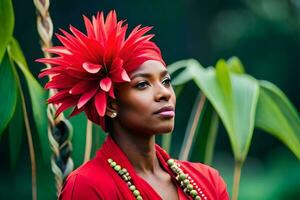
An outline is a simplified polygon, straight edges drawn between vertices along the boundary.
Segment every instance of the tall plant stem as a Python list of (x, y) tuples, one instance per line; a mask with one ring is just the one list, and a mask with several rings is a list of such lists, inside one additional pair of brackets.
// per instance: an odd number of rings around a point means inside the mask
[[(206, 100), (206, 96), (202, 94), (198, 94), (202, 97), (200, 97), (200, 101), (196, 100), (198, 101), (194, 104), (193, 111), (194, 109), (196, 110), (194, 115), (191, 115), (191, 117), (188, 123), (190, 124), (187, 130), (186, 137), (185, 137), (179, 157), (180, 160), (188, 160), (189, 155), (191, 150), (193, 141), (195, 136), (198, 123), (200, 117)], [(196, 98), (199, 99), (199, 96)]]
[(84, 163), (90, 160), (92, 145), (92, 122), (89, 120), (87, 120), (86, 135), (86, 143), (85, 148)]
[(35, 153), (34, 148), (31, 130), (29, 120), (27, 111), (26, 106), (26, 104), (20, 81), (20, 80), (17, 74), (15, 67), (13, 67), (13, 71), (15, 75), (16, 78), (17, 76), (17, 82), (19, 89), (21, 99), (23, 114), (26, 132), (28, 143), (29, 152), (30, 156), (31, 166), (32, 186), (32, 198), (33, 200), (37, 200), (37, 192), (36, 165)]
[(234, 177), (232, 193), (232, 200), (236, 200), (238, 199), (238, 195), (239, 189), (240, 180), (242, 165), (243, 164), (242, 161), (237, 160), (235, 161), (234, 172)]
[(28, 143), (29, 150), (31, 163), (32, 184), (32, 198), (33, 200), (37, 200), (37, 192), (36, 173), (36, 164), (34, 148), (32, 137), (32, 135), (29, 122), (26, 106), (24, 96), (22, 91), (20, 87), (20, 93), (22, 105), (23, 112), (24, 116), (24, 120), (25, 124), (26, 132)]

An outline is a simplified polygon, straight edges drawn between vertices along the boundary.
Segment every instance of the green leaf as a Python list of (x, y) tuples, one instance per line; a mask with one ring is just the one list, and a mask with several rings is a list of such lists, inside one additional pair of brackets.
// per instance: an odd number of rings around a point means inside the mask
[(102, 145), (103, 144), (105, 140), (107, 135), (102, 129), (99, 125), (93, 123), (93, 130), (92, 134), (93, 134), (92, 146), (92, 150), (91, 157), (94, 157), (96, 153)]
[(181, 148), (179, 159), (187, 160), (191, 160), (195, 162), (204, 162), (209, 163), (212, 157), (214, 144), (215, 142), (217, 127), (218, 126), (217, 121), (217, 114), (214, 118), (212, 114), (213, 112), (213, 108), (210, 103), (206, 99), (206, 98), (203, 94), (199, 93), (195, 101), (188, 123)]
[(230, 74), (224, 61), (219, 61), (216, 69), (212, 68), (208, 68), (206, 69), (193, 67), (191, 70), (194, 77), (195, 82), (212, 104), (220, 117), (228, 133), (234, 154), (236, 160), (243, 162), (248, 152), (253, 133), (254, 125), (255, 113), (259, 90), (259, 87), (257, 81), (251, 77), (247, 75)]
[(255, 114), (259, 93), (259, 86), (257, 80), (248, 75), (233, 75), (232, 77), (234, 101), (233, 102), (234, 111), (233, 118), (234, 135), (231, 139), (231, 141), (236, 140), (238, 152), (236, 156), (239, 160), (243, 161), (247, 155), (248, 151), (251, 141), (253, 133), (255, 121)]
[(183, 85), (174, 86), (173, 88), (176, 96), (178, 98), (180, 96), (186, 85), (187, 84), (183, 84)]
[(193, 75), (191, 71), (190, 70), (191, 67), (202, 67), (200, 63), (196, 60), (192, 59), (187, 59), (189, 60), (179, 61), (174, 63), (168, 66), (168, 70), (171, 75), (175, 74), (179, 69), (186, 68), (178, 74), (172, 79), (172, 83), (175, 87), (176, 86), (184, 84), (193, 79)]
[(217, 114), (211, 107), (210, 109), (212, 112), (210, 118), (204, 119), (205, 121), (202, 123), (207, 126), (205, 126), (198, 128), (200, 129), (199, 132), (201, 132), (201, 128), (203, 129), (202, 132), (205, 133), (201, 135), (200, 141), (203, 139), (201, 138), (206, 138), (205, 143), (206, 144), (201, 147), (203, 148), (199, 150), (204, 152), (203, 159), (203, 163), (210, 165), (211, 165), (213, 160), (214, 150), (217, 134), (219, 122), (219, 119)]
[(239, 58), (234, 56), (227, 60), (227, 65), (230, 71), (238, 74), (244, 74), (245, 72), (244, 67), (242, 63)]
[(167, 66), (168, 71), (170, 74), (170, 75), (177, 71), (178, 70), (186, 67), (187, 65), (188, 60), (180, 60), (182, 61), (178, 61), (171, 64)]
[(182, 142), (180, 151), (179, 156), (179, 160), (188, 160), (190, 153), (192, 149), (193, 142), (195, 141), (196, 134), (196, 130), (199, 123), (201, 124), (203, 113), (205, 103), (206, 99), (205, 96), (201, 95), (199, 91), (198, 94), (196, 98), (195, 99), (187, 125), (187, 127), (185, 131), (183, 142)]
[(184, 84), (189, 81), (191, 81), (193, 76), (192, 75), (190, 72), (189, 68), (185, 68), (184, 70), (173, 79), (172, 80), (172, 84), (175, 86)]
[[(73, 147), (72, 158), (74, 162), (74, 166), (77, 167), (81, 165), (83, 163), (85, 150), (86, 138), (86, 133), (87, 119), (84, 113), (82, 113), (80, 114), (75, 116), (69, 119), (68, 119), (72, 125), (73, 127), (73, 132), (72, 143)], [(71, 109), (69, 109), (65, 112), (66, 114), (67, 117), (71, 112)]]
[(166, 152), (170, 153), (171, 148), (172, 144), (171, 146), (172, 142), (172, 138), (173, 134), (172, 133), (169, 133), (161, 135), (161, 146)]
[(11, 0), (1, 0), (0, 3), (0, 19), (1, 25), (0, 32), (0, 62), (1, 62), (5, 53), (6, 49), (7, 46), (13, 33), (14, 25), (14, 17), (13, 6)]
[(216, 67), (215, 74), (216, 72), (216, 80), (217, 80), (216, 84), (219, 89), (218, 91), (220, 92), (219, 94), (223, 101), (224, 105), (225, 107), (226, 105), (226, 109), (223, 110), (224, 113), (227, 117), (228, 122), (227, 123), (231, 125), (233, 122), (231, 117), (229, 117), (233, 115), (233, 94), (230, 76), (229, 71), (226, 64), (225, 60), (222, 59), (217, 62)]
[(210, 165), (212, 164), (213, 153), (214, 151), (214, 147), (216, 139), (218, 127), (219, 122), (217, 113), (214, 110), (211, 104), (207, 101), (206, 100), (203, 110), (201, 114), (201, 117), (198, 123), (196, 131), (195, 138), (193, 141), (193, 144), (192, 149), (190, 153), (189, 160), (195, 162), (201, 162)]
[(8, 126), (9, 136), (10, 157), (10, 159), (12, 168), (13, 167), (15, 167), (18, 159), (22, 143), (23, 139), (23, 135), (25, 131), (24, 122), (22, 105), (21, 98), (19, 93), (18, 91), (17, 101), (15, 111), (13, 116)]
[(46, 162), (49, 162), (51, 153), (48, 139), (48, 135), (47, 128), (48, 128), (47, 115), (46, 111), (47, 109), (46, 101), (47, 97), (47, 93), (33, 76), (30, 71), (25, 58), (19, 45), (17, 41), (13, 37), (9, 44), (8, 48), (8, 52), (11, 58), (17, 65), (20, 69), (24, 76), (26, 80), (29, 91), (31, 101), (31, 105), (34, 119), (37, 130), (39, 135), (39, 139), (41, 144), (42, 149), (43, 157)]
[(6, 54), (3, 59), (1, 64), (0, 65), (0, 85), (1, 103), (2, 101), (0, 108), (0, 138), (2, 134), (2, 133), (6, 127), (13, 116), (15, 110), (17, 99), (17, 85), (16, 76), (13, 70), (13, 66), (7, 54)]
[(296, 109), (294, 107), (283, 92), (276, 86), (270, 82), (266, 81), (259, 81), (261, 88), (257, 107), (255, 123), (256, 126), (273, 135), (283, 142), (297, 157), (300, 160), (300, 119)]

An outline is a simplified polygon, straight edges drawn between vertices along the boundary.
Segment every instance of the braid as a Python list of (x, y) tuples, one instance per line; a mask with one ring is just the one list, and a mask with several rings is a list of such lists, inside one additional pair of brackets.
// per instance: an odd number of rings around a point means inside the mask
[[(55, 175), (57, 194), (58, 195), (61, 189), (63, 183), (67, 175), (72, 171), (74, 166), (73, 161), (71, 158), (72, 146), (71, 142), (72, 134), (73, 130), (71, 125), (68, 120), (64, 117), (63, 113), (56, 118), (55, 119), (56, 106), (52, 104), (48, 104), (47, 110), (48, 124), (48, 136), (50, 143), (51, 148), (53, 152), (51, 159), (51, 164), (52, 170)], [(48, 10), (49, 9), (50, 1), (48, 0), (33, 0), (35, 6), (37, 11), (37, 28), (41, 41), (40, 41), (43, 53), (46, 58), (51, 58), (51, 54), (45, 51), (45, 49), (52, 47), (53, 24)], [(52, 89), (49, 92), (49, 96), (53, 96), (56, 92), (56, 91)], [(52, 65), (46, 64), (47, 68), (50, 69)], [(51, 80), (52, 76), (49, 76), (50, 81)]]

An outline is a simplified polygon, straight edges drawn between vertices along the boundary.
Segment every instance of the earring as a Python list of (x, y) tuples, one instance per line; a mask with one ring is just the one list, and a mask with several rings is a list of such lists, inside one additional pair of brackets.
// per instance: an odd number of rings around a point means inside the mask
[(111, 116), (109, 117), (114, 118), (118, 115), (117, 114), (116, 112), (112, 112)]

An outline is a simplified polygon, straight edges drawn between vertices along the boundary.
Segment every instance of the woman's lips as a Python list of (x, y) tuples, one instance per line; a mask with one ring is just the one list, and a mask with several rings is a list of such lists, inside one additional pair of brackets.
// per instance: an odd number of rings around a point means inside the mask
[(155, 114), (156, 114), (162, 117), (170, 118), (175, 116), (174, 108), (171, 106), (167, 106), (163, 107), (154, 113)]
[(164, 111), (157, 113), (157, 114), (163, 117), (174, 117), (175, 116), (175, 112), (173, 111)]

